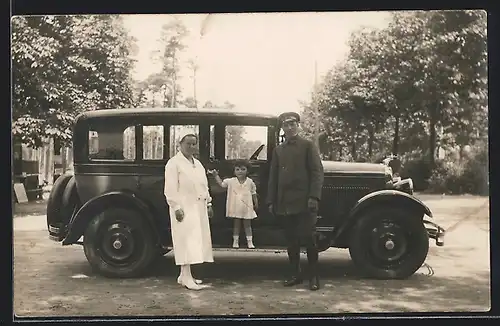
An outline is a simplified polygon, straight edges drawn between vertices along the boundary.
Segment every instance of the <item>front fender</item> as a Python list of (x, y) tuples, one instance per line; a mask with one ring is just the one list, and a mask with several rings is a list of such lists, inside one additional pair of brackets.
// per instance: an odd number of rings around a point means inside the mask
[(84, 204), (78, 211), (73, 218), (68, 228), (69, 231), (65, 239), (63, 240), (62, 245), (68, 245), (76, 243), (83, 234), (89, 222), (97, 215), (103, 211), (108, 207), (120, 207), (138, 211), (140, 213), (149, 221), (152, 230), (156, 236), (157, 242), (160, 238), (160, 235), (154, 219), (146, 203), (136, 197), (134, 193), (123, 191), (113, 191), (93, 198)]
[(395, 190), (381, 190), (366, 195), (357, 201), (354, 207), (350, 211), (347, 217), (334, 233), (333, 239), (337, 239), (345, 234), (354, 224), (363, 211), (376, 207), (385, 206), (389, 206), (393, 207), (396, 206), (403, 207), (408, 210), (417, 213), (423, 217), (425, 214), (432, 218), (432, 212), (423, 202), (413, 196), (401, 191)]

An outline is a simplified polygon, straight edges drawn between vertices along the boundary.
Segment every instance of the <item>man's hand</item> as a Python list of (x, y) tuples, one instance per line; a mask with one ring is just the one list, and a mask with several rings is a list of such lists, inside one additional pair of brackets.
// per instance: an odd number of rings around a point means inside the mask
[(207, 213), (209, 218), (212, 218), (213, 216), (213, 210), (212, 206), (208, 206), (207, 209)]
[(274, 208), (272, 204), (269, 204), (268, 207), (269, 212), (272, 214), (274, 214)]
[(175, 216), (177, 221), (180, 222), (182, 221), (184, 217), (184, 213), (182, 209), (179, 209), (175, 211)]
[(312, 212), (317, 212), (318, 210), (318, 200), (315, 198), (309, 198), (308, 203), (308, 209)]

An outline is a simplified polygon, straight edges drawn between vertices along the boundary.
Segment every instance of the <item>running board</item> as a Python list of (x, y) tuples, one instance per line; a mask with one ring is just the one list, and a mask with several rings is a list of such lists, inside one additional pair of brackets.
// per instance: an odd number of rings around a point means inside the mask
[[(257, 248), (252, 249), (244, 247), (237, 248), (233, 248), (229, 246), (225, 247), (221, 246), (213, 246), (212, 249), (215, 252), (250, 252), (271, 253), (287, 253), (287, 249), (284, 247), (280, 247), (272, 248), (274, 247), (261, 248), (255, 247)], [(301, 253), (306, 253), (306, 248), (301, 248)], [(172, 246), (167, 248), (163, 248), (166, 249), (173, 250)]]

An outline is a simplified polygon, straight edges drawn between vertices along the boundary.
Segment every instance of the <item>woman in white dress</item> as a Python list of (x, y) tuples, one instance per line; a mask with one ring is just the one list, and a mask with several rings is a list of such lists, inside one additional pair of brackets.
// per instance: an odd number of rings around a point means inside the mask
[(168, 161), (165, 167), (165, 181), (164, 194), (169, 207), (174, 256), (176, 265), (180, 265), (180, 273), (177, 282), (189, 289), (196, 290), (204, 288), (200, 281), (193, 278), (191, 271), (191, 265), (214, 261), (213, 256), (209, 218), (213, 213), (211, 206), (211, 197), (209, 193), (208, 182), (205, 169), (199, 160), (193, 156), (197, 149), (198, 137), (193, 134), (185, 134), (180, 141), (180, 151)]

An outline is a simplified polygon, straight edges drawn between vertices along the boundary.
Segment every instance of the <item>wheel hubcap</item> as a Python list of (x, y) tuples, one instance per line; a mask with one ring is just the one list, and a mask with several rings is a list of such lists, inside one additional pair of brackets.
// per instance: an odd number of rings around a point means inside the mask
[(117, 222), (110, 225), (103, 230), (101, 240), (102, 258), (111, 264), (118, 265), (127, 264), (133, 257), (137, 250), (137, 245), (132, 228), (126, 222)]
[(120, 240), (115, 240), (113, 243), (113, 247), (116, 249), (120, 249), (122, 246), (122, 244)]
[(387, 242), (386, 240), (385, 247), (386, 249), (390, 250), (394, 249), (395, 244), (394, 243), (392, 240), (388, 240)]
[(407, 250), (408, 239), (405, 230), (398, 225), (389, 221), (385, 221), (372, 229), (371, 246), (371, 252), (374, 259), (384, 266), (392, 265), (402, 258), (406, 254)]

